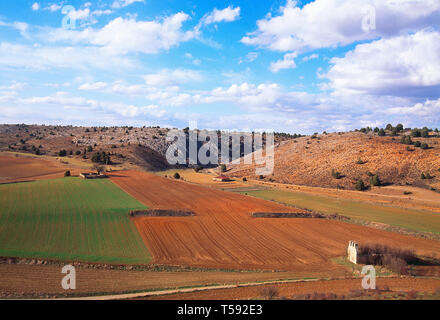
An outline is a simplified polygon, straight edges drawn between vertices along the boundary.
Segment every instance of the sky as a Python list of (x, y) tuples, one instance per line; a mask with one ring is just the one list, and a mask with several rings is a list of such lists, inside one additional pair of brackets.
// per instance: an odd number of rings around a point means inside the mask
[(440, 127), (440, 0), (324, 0), (306, 1), (282, 0), (273, 1), (235, 0), (226, 1), (184, 0), (36, 1), (0, 1), (0, 123), (15, 123), (90, 126), (155, 126), (183, 128), (195, 123), (199, 129), (245, 130), (273, 130), (277, 132), (302, 133), (345, 131), (368, 126), (373, 127), (401, 123), (408, 127)]

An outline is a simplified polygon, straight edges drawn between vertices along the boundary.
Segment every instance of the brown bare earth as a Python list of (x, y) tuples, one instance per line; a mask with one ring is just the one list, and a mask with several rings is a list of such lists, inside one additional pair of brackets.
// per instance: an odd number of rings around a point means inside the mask
[[(431, 147), (427, 151), (412, 146), (409, 151), (406, 145), (400, 143), (401, 137), (379, 137), (375, 135), (356, 132), (347, 132), (342, 134), (335, 133), (324, 135), (320, 135), (315, 139), (304, 137), (280, 143), (275, 149), (275, 167), (273, 175), (264, 178), (267, 180), (271, 179), (276, 182), (310, 186), (353, 189), (357, 179), (363, 179), (367, 186), (369, 179), (368, 172), (378, 175), (382, 182), (389, 184), (397, 184), (404, 185), (408, 183), (417, 186), (429, 185), (440, 189), (440, 171), (440, 139), (435, 137), (427, 138), (413, 138), (413, 141), (425, 142)], [(255, 165), (247, 165), (241, 164), (232, 166), (229, 175), (239, 177), (255, 177)], [(421, 180), (421, 172), (428, 173), (436, 178), (429, 180)], [(332, 169), (341, 173), (342, 179), (332, 178)], [(363, 164), (357, 164), (360, 159)]]
[(76, 168), (72, 168), (72, 166), (65, 165), (53, 159), (47, 159), (35, 158), (27, 156), (22, 156), (11, 154), (0, 155), (0, 183), (4, 183), (48, 179), (63, 177), (66, 170), (70, 170), (72, 175), (76, 175), (80, 173), (82, 169)]
[(406, 236), (361, 226), (323, 219), (260, 219), (251, 217), (251, 212), (293, 212), (290, 208), (271, 202), (164, 178), (148, 173), (133, 171), (123, 171), (111, 176), (112, 181), (151, 209), (187, 209), (195, 212), (196, 217), (175, 218), (145, 217), (135, 218), (134, 221), (153, 257), (156, 264), (164, 264), (235, 269), (268, 269), (317, 272), (335, 270), (342, 268), (330, 263), (330, 259), (345, 255), (348, 241), (369, 242), (374, 241), (393, 246), (412, 249), (417, 253), (423, 255), (440, 255), (440, 242), (433, 241)]
[[(143, 299), (156, 300), (238, 300), (261, 299), (267, 298), (262, 291), (266, 288), (276, 288), (278, 292), (277, 298), (281, 297), (290, 298), (300, 295), (318, 293), (323, 293), (327, 294), (331, 293), (336, 294), (340, 297), (342, 295), (347, 295), (354, 290), (362, 290), (361, 283), (361, 279), (351, 279), (347, 280), (306, 281), (282, 284), (274, 284), (268, 285), (243, 287), (228, 289), (219, 289), (202, 291), (180, 294), (174, 294), (159, 296), (153, 296)], [(412, 291), (427, 292), (433, 293), (440, 288), (440, 279), (412, 278), (378, 278), (376, 284), (379, 289), (386, 287), (391, 291), (400, 293)]]
[[(233, 284), (261, 281), (276, 281), (280, 279), (285, 279), (299, 277), (305, 277), (306, 273), (296, 273), (248, 272), (228, 272), (214, 271), (204, 272), (196, 271), (166, 272), (144, 271), (130, 271), (82, 268), (76, 269), (77, 287), (75, 291), (66, 292), (61, 286), (61, 281), (64, 276), (61, 272), (61, 266), (43, 265), (0, 264), (0, 297), (33, 296), (40, 297), (47, 294), (52, 295), (79, 294), (84, 295), (116, 293), (139, 291), (150, 291), (158, 289), (171, 289), (194, 286)], [(310, 277), (318, 276), (312, 272), (306, 275)], [(347, 274), (341, 271), (340, 276)]]

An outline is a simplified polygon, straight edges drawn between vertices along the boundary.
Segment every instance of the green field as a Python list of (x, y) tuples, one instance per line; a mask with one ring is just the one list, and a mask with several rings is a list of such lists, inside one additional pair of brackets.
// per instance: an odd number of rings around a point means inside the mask
[(150, 262), (151, 257), (128, 214), (130, 210), (137, 210), (146, 209), (145, 206), (120, 189), (109, 180), (84, 180), (77, 178), (63, 178), (57, 179), (4, 185), (0, 185), (0, 256), (25, 257), (112, 263), (130, 263), (137, 264)]
[(272, 189), (273, 190), (243, 191), (240, 193), (293, 206), (327, 214), (337, 213), (355, 219), (378, 222), (415, 231), (426, 232), (440, 233), (440, 214), (427, 211), (423, 211), (376, 205), (366, 203), (347, 200), (343, 200), (297, 192), (290, 192)]

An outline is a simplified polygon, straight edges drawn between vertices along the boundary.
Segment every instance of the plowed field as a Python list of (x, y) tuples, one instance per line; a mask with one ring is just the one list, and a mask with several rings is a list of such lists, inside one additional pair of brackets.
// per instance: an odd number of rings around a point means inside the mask
[(82, 171), (79, 169), (71, 169), (70, 167), (64, 166), (56, 161), (22, 156), (6, 155), (0, 155), (0, 183), (4, 183), (24, 181), (29, 181), (45, 179), (50, 179), (63, 177), (66, 170), (71, 170), (72, 175), (77, 174)]
[(440, 243), (406, 236), (370, 228), (323, 219), (257, 219), (250, 216), (251, 212), (292, 212), (292, 209), (275, 203), (164, 178), (143, 172), (127, 171), (117, 173), (111, 177), (112, 181), (151, 209), (188, 209), (195, 212), (195, 217), (174, 218), (142, 217), (133, 219), (156, 263), (238, 269), (269, 269), (307, 271), (315, 272), (321, 270), (329, 271), (340, 267), (330, 263), (330, 259), (344, 255), (349, 240), (361, 242), (380, 242), (389, 245), (413, 249), (420, 254), (440, 254)]

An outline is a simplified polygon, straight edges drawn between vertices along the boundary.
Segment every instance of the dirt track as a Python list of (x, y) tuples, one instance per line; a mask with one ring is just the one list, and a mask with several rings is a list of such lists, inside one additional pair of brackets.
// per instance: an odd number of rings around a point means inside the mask
[(154, 263), (237, 269), (269, 269), (316, 272), (336, 270), (341, 268), (329, 262), (331, 258), (345, 255), (348, 241), (369, 242), (376, 241), (386, 244), (414, 249), (420, 254), (440, 254), (440, 243), (401, 235), (365, 227), (321, 219), (257, 219), (250, 216), (251, 211), (271, 211), (284, 212), (293, 210), (278, 204), (173, 180), (142, 172), (124, 171), (113, 175), (111, 179), (124, 190), (152, 209), (189, 209), (196, 213), (196, 217), (174, 218), (163, 218), (141, 217), (134, 220), (145, 242), (153, 256)]
[[(302, 281), (290, 283), (239, 287), (239, 288), (204, 290), (193, 292), (181, 293), (158, 296), (151, 296), (139, 299), (154, 300), (239, 300), (260, 299), (265, 298), (261, 292), (264, 287), (274, 287), (278, 289), (279, 297), (283, 297), (292, 298), (296, 296), (305, 294), (322, 293), (328, 294), (347, 295), (353, 290), (362, 290), (360, 279), (348, 279), (346, 280), (312, 281)], [(394, 278), (377, 278), (377, 288), (381, 289), (388, 287), (390, 291), (399, 292), (408, 292), (413, 290), (421, 292), (434, 292), (440, 288), (440, 279)]]

